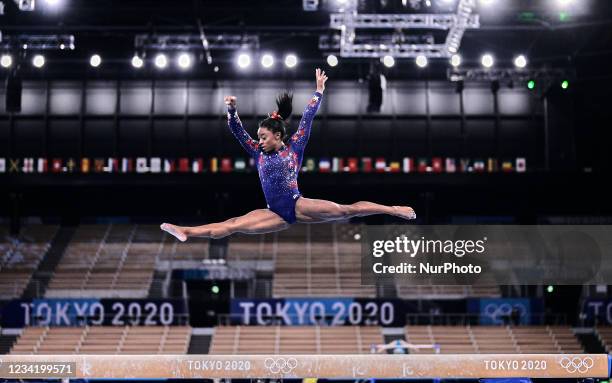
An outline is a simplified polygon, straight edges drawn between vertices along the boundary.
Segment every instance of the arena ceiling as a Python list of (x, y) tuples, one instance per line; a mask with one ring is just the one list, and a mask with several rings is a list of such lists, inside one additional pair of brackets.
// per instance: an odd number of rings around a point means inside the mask
[[(322, 36), (331, 36), (338, 31), (330, 28), (330, 14), (338, 11), (338, 0), (319, 0), (315, 11), (305, 11), (302, 0), (265, 1), (261, 0), (237, 1), (195, 0), (149, 1), (141, 0), (56, 0), (57, 4), (51, 6), (47, 0), (36, 0), (35, 11), (20, 11), (16, 0), (3, 0), (4, 14), (0, 16), (0, 29), (4, 37), (2, 53), (10, 52), (18, 63), (21, 59), (21, 76), (55, 78), (89, 77), (136, 78), (144, 76), (208, 78), (213, 77), (230, 78), (235, 76), (304, 78), (311, 76), (314, 66), (325, 67), (329, 49), (320, 49), (319, 40)], [(526, 55), (530, 67), (544, 68), (565, 67), (576, 68), (577, 77), (595, 79), (609, 77), (612, 52), (612, 2), (603, 0), (488, 0), (492, 4), (484, 5), (482, 0), (476, 0), (475, 12), (480, 16), (480, 28), (466, 30), (460, 48), (464, 66), (479, 67), (482, 54), (493, 53), (498, 67), (511, 67), (513, 58), (520, 53)], [(262, 70), (257, 63), (250, 72), (241, 72), (234, 63), (239, 49), (205, 49), (201, 44), (191, 48), (196, 65), (187, 71), (180, 71), (170, 65), (166, 71), (159, 71), (150, 62), (157, 50), (135, 47), (136, 35), (153, 37), (179, 35), (192, 35), (197, 43), (202, 36), (211, 41), (220, 36), (256, 36), (259, 44), (250, 51), (254, 56), (269, 51), (280, 61), (286, 53), (295, 53), (299, 61), (295, 69), (287, 69), (279, 62), (270, 70)], [(443, 13), (456, 12), (456, 0), (359, 0), (358, 13), (402, 14)], [(44, 70), (38, 70), (30, 64), (35, 51), (6, 43), (12, 38), (36, 35), (74, 35), (75, 49), (45, 51), (46, 63)], [(431, 59), (426, 69), (417, 68), (413, 59), (397, 59), (395, 67), (384, 69), (390, 78), (446, 78), (448, 59)], [(328, 70), (335, 78), (356, 79), (366, 77), (374, 58), (339, 58), (341, 64)], [(429, 37), (437, 41), (444, 39), (446, 32), (417, 29), (399, 29), (394, 31), (411, 41)], [(133, 55), (146, 53), (144, 69), (138, 70), (129, 65)], [(102, 57), (102, 65), (95, 69), (89, 65), (90, 56), (95, 53)], [(370, 30), (371, 35), (383, 35), (389, 31)], [(169, 61), (178, 52), (174, 50), (168, 53)]]

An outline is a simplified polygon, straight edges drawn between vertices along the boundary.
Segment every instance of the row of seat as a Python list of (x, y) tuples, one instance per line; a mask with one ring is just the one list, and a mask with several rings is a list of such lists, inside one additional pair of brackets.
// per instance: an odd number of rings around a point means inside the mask
[(123, 327), (97, 326), (87, 327), (80, 328), (42, 327), (27, 327), (11, 350), (11, 354), (186, 354), (191, 336), (191, 328), (186, 326), (149, 326), (137, 327), (127, 326)]

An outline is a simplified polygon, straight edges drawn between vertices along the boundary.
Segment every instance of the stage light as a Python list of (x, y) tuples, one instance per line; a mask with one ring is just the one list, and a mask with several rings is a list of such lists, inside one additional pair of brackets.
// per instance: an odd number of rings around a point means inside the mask
[(554, 286), (550, 285), (548, 285), (547, 288), (547, 292), (549, 293), (553, 293), (554, 289)]
[(249, 54), (243, 53), (239, 55), (237, 61), (238, 66), (243, 69), (248, 67), (249, 66), (251, 62), (251, 58)]
[(131, 61), (132, 66), (135, 68), (142, 68), (144, 64), (144, 62), (138, 55), (134, 55)]
[(218, 285), (213, 285), (211, 288), (211, 292), (214, 294), (218, 294), (220, 291), (220, 289)]
[(168, 62), (167, 57), (165, 54), (157, 54), (154, 60), (155, 66), (159, 68), (159, 69), (163, 69), (167, 67)]
[(481, 61), (482, 65), (486, 68), (491, 68), (494, 64), (494, 59), (492, 55), (490, 54), (485, 54), (484, 56), (483, 54)]
[(563, 7), (565, 7), (573, 3), (573, 0), (557, 0), (557, 2), (558, 6)]
[(453, 67), (457, 67), (461, 65), (462, 58), (461, 57), (459, 54), (455, 54), (451, 56), (450, 62)]
[(46, 0), (46, 2), (48, 5), (55, 6), (59, 4), (59, 0)]
[(192, 60), (191, 56), (187, 53), (181, 53), (177, 58), (177, 65), (182, 69), (188, 69), (192, 64)]
[(12, 61), (13, 63), (12, 56), (8, 54), (5, 54), (1, 56), (0, 61), (0, 65), (5, 68), (8, 68), (12, 66)]
[(95, 67), (99, 67), (101, 63), (101, 59), (100, 55), (96, 54), (95, 54), (91, 56), (90, 61), (90, 65), (95, 68)]
[(61, 43), (60, 46), (60, 50), (64, 50), (66, 48), (65, 44)]
[(334, 55), (328, 55), (327, 60), (327, 62), (330, 67), (334, 67), (338, 65), (338, 58)]
[(265, 68), (270, 68), (273, 66), (274, 62), (274, 57), (270, 54), (264, 54), (261, 59), (261, 65)]
[(34, 56), (32, 62), (34, 66), (38, 68), (42, 68), (45, 64), (45, 58), (44, 56), (39, 54)]
[(427, 66), (428, 64), (428, 60), (426, 56), (422, 55), (418, 55), (416, 58), (416, 64), (421, 68), (423, 68)]
[(484, 6), (488, 6), (492, 5), (495, 1), (496, 0), (480, 0), (480, 4)]
[(535, 89), (536, 85), (536, 82), (533, 80), (529, 80), (527, 83), (527, 88), (531, 90)]
[(394, 66), (395, 62), (394, 58), (392, 56), (386, 55), (383, 59), (383, 63), (386, 67), (390, 67), (389, 68)]
[(290, 68), (292, 68), (296, 66), (297, 64), (297, 58), (294, 54), (290, 54), (285, 57), (285, 65)]
[(524, 55), (518, 55), (514, 60), (514, 65), (518, 68), (525, 68), (527, 64), (527, 61)]
[(563, 80), (561, 84), (561, 88), (564, 89), (568, 89), (569, 87), (569, 81), (567, 80)]

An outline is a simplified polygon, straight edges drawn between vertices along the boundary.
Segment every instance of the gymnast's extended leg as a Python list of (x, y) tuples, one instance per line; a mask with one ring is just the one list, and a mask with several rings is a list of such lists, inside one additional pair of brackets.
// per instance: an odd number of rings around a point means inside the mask
[(222, 222), (190, 227), (182, 226), (178, 226), (166, 223), (160, 225), (161, 229), (171, 234), (181, 241), (185, 241), (190, 237), (195, 237), (222, 238), (234, 233), (261, 234), (283, 230), (291, 226), (286, 222), (280, 216), (268, 209), (259, 209), (250, 212), (245, 215), (229, 219)]
[(343, 205), (330, 201), (300, 197), (297, 201), (296, 206), (296, 212), (297, 222), (306, 223), (323, 222), (379, 214), (387, 214), (406, 219), (416, 219), (416, 214), (412, 208), (405, 206), (388, 206), (366, 201), (361, 201), (348, 205)]

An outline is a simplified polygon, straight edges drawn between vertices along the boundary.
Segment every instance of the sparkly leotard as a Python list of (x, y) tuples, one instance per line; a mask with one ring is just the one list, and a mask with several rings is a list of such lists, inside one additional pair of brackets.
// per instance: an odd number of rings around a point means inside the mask
[(296, 221), (295, 210), (296, 201), (301, 195), (298, 189), (297, 177), (302, 162), (304, 150), (310, 135), (312, 122), (321, 102), (322, 94), (315, 92), (305, 109), (297, 131), (291, 137), (288, 143), (279, 150), (268, 153), (262, 151), (257, 141), (252, 138), (243, 127), (235, 109), (228, 108), (228, 126), (241, 145), (255, 160), (268, 208), (280, 216), (286, 221), (291, 224)]

